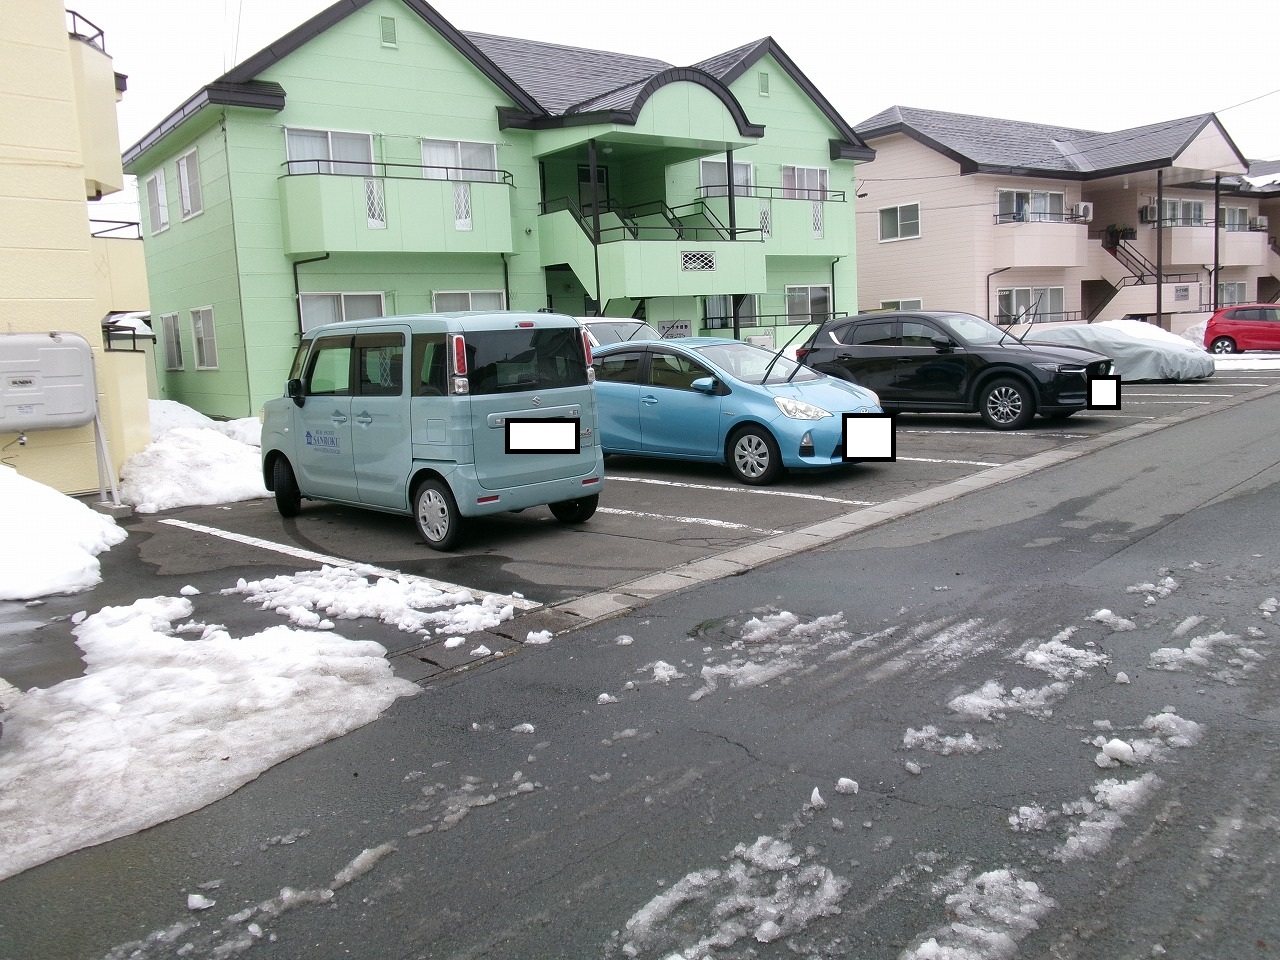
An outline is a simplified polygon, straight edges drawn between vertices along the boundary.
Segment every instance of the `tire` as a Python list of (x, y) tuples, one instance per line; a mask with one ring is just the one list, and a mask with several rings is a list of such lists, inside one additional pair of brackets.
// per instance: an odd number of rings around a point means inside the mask
[(775, 439), (766, 429), (756, 426), (746, 426), (733, 433), (728, 443), (727, 460), (730, 470), (738, 480), (749, 485), (767, 485), (776, 481), (783, 473), (780, 451)]
[(416, 488), (414, 496), (414, 520), (428, 547), (438, 551), (451, 551), (459, 540), (461, 529), (461, 519), (455, 499), (447, 485), (436, 479), (427, 479)]
[(298, 516), (301, 510), (301, 496), (295, 475), (288, 460), (280, 455), (273, 463), (273, 487), (275, 500), (278, 511), (282, 517), (291, 518)]
[(549, 508), (558, 521), (567, 524), (577, 524), (582, 523), (589, 519), (597, 509), (599, 498), (598, 493), (585, 497), (548, 504)]
[(979, 411), (985, 423), (993, 429), (1010, 430), (1024, 428), (1035, 417), (1035, 402), (1030, 388), (1021, 381), (1010, 378), (1000, 378), (989, 383), (981, 391), (979, 399)]
[(1210, 346), (1210, 352), (1217, 354), (1228, 354), (1237, 352), (1237, 348), (1235, 343), (1230, 337), (1218, 337), (1213, 340)]

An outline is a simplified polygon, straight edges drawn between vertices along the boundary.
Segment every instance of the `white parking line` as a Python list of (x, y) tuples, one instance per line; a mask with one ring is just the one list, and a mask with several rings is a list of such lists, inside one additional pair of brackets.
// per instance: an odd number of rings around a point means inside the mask
[(746, 493), (826, 502), (846, 505), (863, 506), (876, 505), (877, 502), (845, 499), (785, 490), (764, 489), (746, 486), (734, 487), (671, 481), (639, 477), (631, 477), (608, 473), (606, 482), (631, 482), (690, 489), (705, 490), (719, 492)]
[(1170, 400), (1166, 401), (1158, 400), (1144, 400), (1130, 401), (1126, 398), (1125, 403), (1131, 402), (1137, 405), (1152, 405), (1161, 404), (1184, 405), (1210, 405), (1213, 401), (1179, 400)]
[(902, 434), (930, 434), (976, 436), (1007, 439), (1034, 439), (1048, 437), (1068, 439), (1085, 439), (1090, 435), (1039, 431), (991, 431), (984, 428), (977, 428), (970, 430), (957, 430), (917, 428), (898, 430)]
[(324, 555), (292, 546), (176, 519), (161, 519), (160, 523), (214, 536), (230, 541), (315, 563), (350, 569), (358, 573), (397, 579), (403, 582), (422, 583), (446, 593), (469, 592), (478, 603), (491, 596), (521, 610), (529, 610), (543, 606), (538, 602), (506, 594), (494, 594), (490, 592), (414, 575), (334, 556)]
[(615, 508), (598, 507), (596, 513), (664, 520), (673, 522), (709, 526), (722, 529), (739, 530), (765, 535), (779, 535), (784, 531), (755, 528), (744, 524), (705, 518), (666, 515)]
[(896, 459), (899, 461), (922, 462), (926, 463), (979, 466), (986, 467), (992, 467), (1001, 466), (1002, 464), (994, 462), (977, 461), (953, 459), (941, 459), (929, 458), (907, 457), (898, 456)]
[(1227, 398), (1236, 396), (1236, 394), (1206, 393), (1202, 392), (1192, 393), (1132, 393), (1125, 390), (1124, 395), (1125, 398), (1136, 397), (1206, 397)]

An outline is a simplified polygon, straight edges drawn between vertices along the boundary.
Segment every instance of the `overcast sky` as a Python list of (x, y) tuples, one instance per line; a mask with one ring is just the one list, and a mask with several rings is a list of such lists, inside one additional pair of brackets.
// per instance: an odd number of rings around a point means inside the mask
[[(764, 36), (772, 36), (852, 125), (894, 104), (1108, 131), (1215, 111), (1243, 154), (1250, 159), (1280, 159), (1280, 78), (1258, 13), (1229, 13), (1181, 0), (1152, 5), (1148, 0), (1080, 0), (1068, 5), (1009, 0), (984, 0), (948, 5), (938, 0), (897, 0), (868, 7), (841, 0), (701, 0), (622, 0), (436, 0), (434, 7), (459, 29), (642, 55), (684, 66)], [(104, 30), (116, 70), (129, 75), (128, 90), (119, 108), (121, 145), (128, 148), (194, 91), (330, 4), (325, 0), (64, 0)]]

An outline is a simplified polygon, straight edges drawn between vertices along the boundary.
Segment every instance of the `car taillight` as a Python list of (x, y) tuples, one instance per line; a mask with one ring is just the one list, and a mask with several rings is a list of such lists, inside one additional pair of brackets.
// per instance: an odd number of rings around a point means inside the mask
[(456, 334), (451, 335), (452, 347), (453, 375), (464, 376), (468, 373), (465, 338), (461, 335)]
[(589, 336), (585, 328), (582, 332), (582, 336), (584, 351), (586, 360), (586, 364), (589, 368), (592, 365), (593, 361), (592, 349)]
[(810, 349), (806, 347), (800, 347), (796, 349), (796, 358), (798, 362), (803, 362), (805, 358), (810, 351)]

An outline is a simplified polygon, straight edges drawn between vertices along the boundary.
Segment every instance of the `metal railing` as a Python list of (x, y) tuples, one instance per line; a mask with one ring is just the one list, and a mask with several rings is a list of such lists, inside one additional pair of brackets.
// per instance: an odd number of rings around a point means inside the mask
[(997, 313), (996, 324), (1003, 326), (1057, 322), (1075, 322), (1083, 319), (1083, 312), (1079, 310), (1069, 311), (1063, 310), (1019, 314)]
[(89, 224), (92, 237), (101, 238), (136, 240), (142, 239), (140, 223), (135, 221), (123, 221), (90, 219)]
[[(703, 242), (735, 240), (763, 241), (763, 232), (758, 228), (737, 228), (732, 239), (729, 230), (701, 200), (673, 208), (660, 199), (626, 208), (611, 199), (600, 204), (599, 211), (616, 215), (622, 223), (601, 228), (599, 242), (606, 243), (630, 240)], [(540, 213), (569, 212), (586, 235), (591, 238), (594, 232), (591, 211), (580, 206), (569, 197), (560, 197), (540, 203)], [(648, 224), (636, 222), (645, 217), (660, 218), (664, 222)], [(689, 222), (697, 216), (706, 220), (706, 224)]]
[[(819, 188), (779, 187), (736, 184), (733, 190), (734, 197), (751, 197), (767, 199), (794, 200), (828, 202), (846, 202), (846, 192), (842, 190), (834, 190)], [(727, 197), (729, 192), (727, 185), (702, 185), (697, 188), (700, 198)]]
[(992, 216), (995, 224), (1012, 223), (1065, 223), (1076, 224), (1092, 222), (1088, 219), (1069, 212), (1044, 212), (1022, 211), (1018, 212), (997, 213)]
[[(802, 326), (810, 324), (820, 324), (830, 319), (839, 319), (849, 316), (847, 312), (822, 312), (802, 314), (756, 314), (749, 316), (744, 316), (739, 319), (739, 327), (743, 329), (750, 328), (769, 328)], [(707, 317), (703, 320), (705, 329), (733, 329), (733, 317), (728, 317)]]
[(392, 163), (314, 158), (306, 159), (286, 160), (282, 165), (285, 169), (285, 176), (310, 175), (325, 175), (393, 179), (504, 183), (509, 186), (513, 186), (513, 174), (502, 169)]
[(68, 34), (95, 47), (105, 53), (105, 35), (103, 30), (74, 10), (66, 10)]

